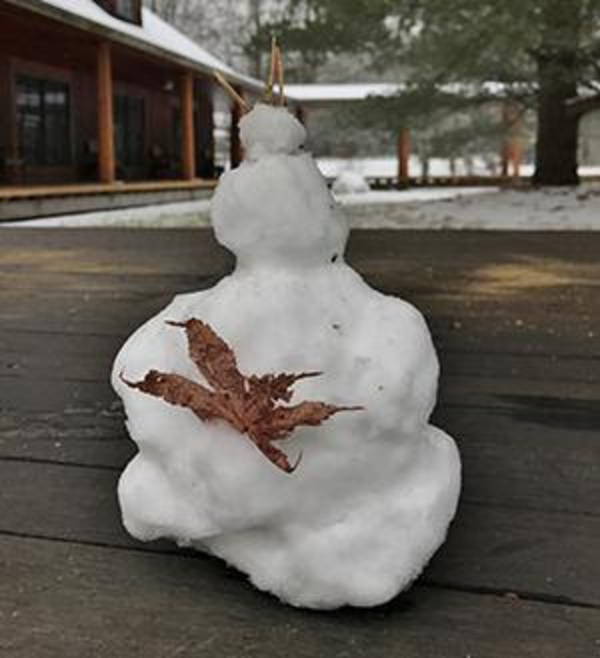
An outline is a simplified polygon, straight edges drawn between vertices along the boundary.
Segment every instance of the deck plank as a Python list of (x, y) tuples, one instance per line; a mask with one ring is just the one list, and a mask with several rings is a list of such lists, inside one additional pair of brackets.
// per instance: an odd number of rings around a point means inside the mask
[[(600, 455), (596, 413), (569, 412), (564, 409), (533, 408), (531, 401), (521, 409), (480, 409), (461, 406), (439, 406), (432, 421), (456, 437), (462, 454), (464, 469), (464, 497), (474, 502), (527, 507), (531, 509), (597, 514), (600, 509), (600, 479), (597, 474)], [(42, 461), (120, 469), (135, 452), (133, 443), (127, 440), (120, 407), (116, 405), (99, 411), (73, 408), (67, 413), (60, 410), (47, 413), (4, 412), (0, 418), (0, 459)]]
[[(523, 509), (519, 507), (472, 504), (464, 499), (448, 542), (441, 550), (427, 574), (428, 579), (460, 586), (480, 588), (490, 587), (502, 591), (526, 592), (539, 596), (550, 596), (590, 605), (600, 605), (600, 594), (596, 585), (600, 580), (600, 564), (596, 558), (600, 551), (600, 516)], [(106, 544), (112, 546), (143, 547), (140, 543), (129, 537), (121, 526), (116, 497), (118, 471), (32, 462), (0, 461), (1, 500), (0, 531), (18, 535), (52, 537), (68, 541)], [(169, 542), (159, 542), (160, 550), (174, 550)]]
[[(1, 634), (0, 647), (12, 658), (79, 658), (84, 655), (106, 658), (137, 655), (152, 658), (168, 656), (218, 658), (263, 658), (267, 656), (312, 657), (326, 655), (331, 658), (387, 658), (392, 655), (407, 658), (473, 657), (500, 658), (515, 656), (522, 658), (589, 658), (597, 652), (599, 611), (559, 605), (419, 587), (383, 607), (370, 610), (342, 610), (324, 615), (292, 609), (257, 591), (216, 560), (202, 561), (150, 554), (11, 537), (0, 538), (0, 570), (11, 578), (0, 577), (0, 619), (3, 615), (8, 633)], [(17, 592), (9, 585), (14, 578), (21, 584)]]
[[(43, 330), (25, 331), (17, 329), (13, 331), (0, 331), (0, 376), (11, 376), (82, 379), (92, 379), (104, 376), (101, 364), (110, 362), (126, 338), (126, 334), (107, 335), (48, 332)], [(531, 354), (527, 355), (498, 352), (472, 352), (462, 349), (437, 350), (443, 375), (464, 375), (478, 377), (496, 377), (518, 381), (524, 379), (546, 381), (581, 382), (600, 382), (600, 358), (591, 358), (589, 354), (573, 355)]]
[(86, 195), (105, 195), (159, 191), (208, 189), (212, 190), (217, 185), (217, 180), (199, 179), (191, 181), (185, 180), (145, 181), (106, 183), (85, 183), (62, 185), (22, 185), (0, 186), (0, 203), (21, 199), (37, 199), (63, 197), (74, 197)]

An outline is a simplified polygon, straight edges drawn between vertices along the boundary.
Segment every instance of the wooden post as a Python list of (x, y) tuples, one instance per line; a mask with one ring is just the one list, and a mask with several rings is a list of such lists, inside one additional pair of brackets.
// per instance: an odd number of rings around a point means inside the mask
[(116, 170), (114, 139), (113, 114), (113, 91), (111, 45), (109, 41), (103, 41), (98, 44), (97, 55), (97, 79), (98, 113), (98, 175), (100, 182), (109, 184), (114, 182)]
[(513, 101), (508, 100), (503, 102), (502, 107), (502, 119), (504, 131), (504, 135), (501, 150), (501, 176), (506, 177), (511, 176), (517, 178), (520, 174), (520, 167), (522, 156), (522, 148), (520, 135), (522, 122), (521, 108)]
[(513, 171), (513, 177), (517, 179), (520, 175), (520, 169), (522, 161), (522, 145), (521, 140), (519, 136), (515, 136), (512, 143), (511, 150), (511, 156)]
[(408, 129), (402, 128), (398, 134), (397, 145), (398, 173), (398, 181), (399, 185), (407, 185), (409, 181), (409, 167), (410, 145), (410, 137)]
[(185, 71), (181, 75), (180, 84), (181, 125), (182, 151), (182, 172), (184, 180), (193, 180), (196, 176), (195, 140), (194, 131), (194, 83), (192, 71)]
[[(243, 158), (243, 154), (239, 131), (239, 121), (241, 117), (241, 109), (237, 103), (233, 103), (231, 107), (230, 145), (230, 160), (231, 168), (237, 167), (241, 162)], [(236, 88), (236, 92), (242, 96), (243, 93), (241, 89)]]

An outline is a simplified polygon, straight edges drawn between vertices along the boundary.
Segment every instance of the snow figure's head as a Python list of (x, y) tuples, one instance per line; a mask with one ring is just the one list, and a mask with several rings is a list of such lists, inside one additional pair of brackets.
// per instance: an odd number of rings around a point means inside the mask
[(251, 112), (243, 116), (240, 122), (240, 133), (241, 141), (245, 150), (245, 155), (248, 160), (256, 160), (265, 155), (274, 154), (296, 154), (303, 148), (306, 138), (306, 131), (302, 124), (284, 108), (258, 103)]
[(286, 263), (291, 266), (312, 266), (336, 261), (343, 252), (348, 232), (347, 225), (330, 193), (322, 176), (309, 154), (302, 151), (306, 135), (303, 125), (284, 108), (258, 103), (240, 122), (241, 139), (245, 150), (245, 160), (240, 167), (227, 173), (222, 177), (212, 201), (212, 219), (217, 239), (234, 253), (242, 266), (256, 266)]

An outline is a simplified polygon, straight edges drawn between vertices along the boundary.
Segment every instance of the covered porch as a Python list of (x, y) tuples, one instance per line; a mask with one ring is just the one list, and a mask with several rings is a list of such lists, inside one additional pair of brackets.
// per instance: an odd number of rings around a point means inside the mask
[[(216, 64), (195, 43), (187, 58), (165, 47), (187, 39), (148, 12), (144, 26), (129, 25), (107, 15), (105, 26), (89, 19), (94, 17), (76, 15), (39, 1), (11, 1), (0, 6), (0, 203), (25, 199), (76, 196), (206, 189), (225, 165), (236, 166), (241, 158), (237, 129), (238, 112), (226, 105), (231, 117), (230, 141), (226, 163), (215, 158), (214, 106), (216, 94), (211, 74)], [(245, 88), (232, 74), (228, 79), (242, 91), (250, 92), (258, 84), (250, 80)]]

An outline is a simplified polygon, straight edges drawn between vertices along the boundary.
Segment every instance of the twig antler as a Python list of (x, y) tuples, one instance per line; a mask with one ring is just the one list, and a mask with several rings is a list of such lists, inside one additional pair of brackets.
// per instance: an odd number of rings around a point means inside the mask
[(273, 96), (274, 87), (278, 86), (278, 105), (285, 105), (284, 86), (284, 73), (282, 53), (275, 36), (272, 36), (271, 45), (271, 50), (269, 72), (265, 97), (265, 101), (270, 104), (275, 104)]
[(273, 35), (271, 39), (271, 51), (270, 56), (269, 71), (265, 96), (265, 101), (271, 104), (272, 100), (273, 90), (275, 78), (276, 58), (277, 42), (276, 37)]
[(278, 45), (276, 48), (276, 75), (278, 83), (279, 91), (279, 105), (285, 105), (284, 84), (284, 70), (282, 52)]
[(247, 113), (250, 109), (240, 94), (236, 90), (225, 78), (220, 72), (214, 71), (214, 76), (217, 81), (238, 105), (243, 113)]
[[(265, 102), (273, 105), (277, 104), (283, 106), (286, 104), (284, 91), (284, 70), (282, 53), (275, 36), (272, 36), (269, 72), (265, 94)], [(214, 76), (217, 81), (239, 107), (242, 113), (246, 113), (251, 110), (243, 98), (219, 71), (213, 71)], [(274, 89), (277, 85), (277, 99), (274, 98)]]

